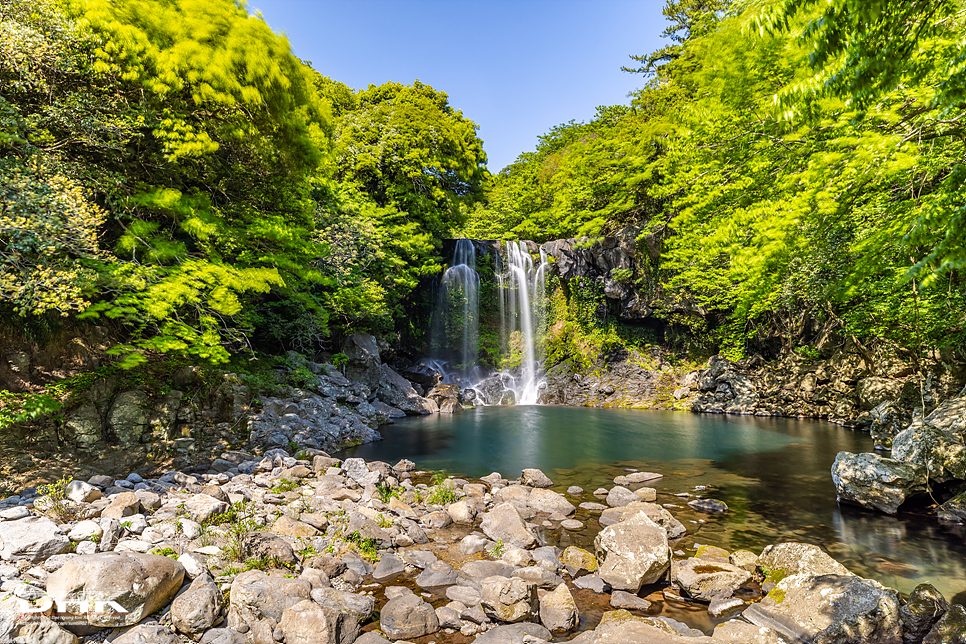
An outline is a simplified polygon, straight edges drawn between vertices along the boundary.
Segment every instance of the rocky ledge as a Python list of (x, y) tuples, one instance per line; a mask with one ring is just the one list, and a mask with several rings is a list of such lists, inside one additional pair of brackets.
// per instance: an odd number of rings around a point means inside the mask
[[(79, 642), (244, 644), (374, 644), (397, 641), (533, 644), (571, 636), (577, 644), (846, 642), (854, 644), (909, 644), (965, 641), (966, 610), (950, 605), (932, 586), (922, 585), (904, 602), (894, 590), (853, 574), (814, 545), (781, 542), (756, 553), (700, 546), (690, 558), (679, 548), (688, 529), (656, 501), (656, 491), (646, 485), (661, 474), (632, 471), (589, 495), (577, 486), (555, 492), (553, 482), (539, 470), (525, 470), (513, 481), (495, 473), (478, 480), (432, 477), (404, 459), (394, 465), (351, 458), (341, 461), (314, 450), (297, 459), (278, 448), (258, 459), (241, 452), (225, 452), (198, 476), (175, 470), (155, 479), (94, 477), (12, 497), (0, 502), (0, 642), (75, 644)], [(710, 635), (659, 614), (667, 601), (703, 605), (717, 624)], [(695, 498), (689, 505), (711, 519), (728, 507), (712, 498)], [(553, 543), (585, 543), (592, 551), (572, 544), (562, 550)], [(597, 624), (591, 617), (610, 607)]]

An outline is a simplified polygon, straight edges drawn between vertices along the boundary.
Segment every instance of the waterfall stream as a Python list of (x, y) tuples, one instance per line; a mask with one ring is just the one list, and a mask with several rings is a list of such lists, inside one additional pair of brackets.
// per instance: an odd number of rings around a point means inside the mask
[(501, 310), (501, 337), (506, 338), (511, 355), (518, 350), (521, 354), (520, 377), (512, 377), (508, 387), (513, 390), (517, 404), (530, 405), (537, 404), (541, 382), (539, 378), (539, 350), (542, 346), (545, 316), (545, 290), (546, 272), (549, 266), (545, 252), (540, 249), (540, 264), (536, 267), (524, 242), (506, 242), (507, 265), (505, 273), (499, 276), (499, 283)]
[(473, 380), (476, 376), (479, 341), (479, 293), (480, 279), (476, 269), (476, 250), (471, 240), (461, 239), (457, 241), (451, 266), (446, 270), (442, 278), (432, 328), (432, 345), (434, 362), (449, 379), (452, 374), (458, 374), (465, 380)]

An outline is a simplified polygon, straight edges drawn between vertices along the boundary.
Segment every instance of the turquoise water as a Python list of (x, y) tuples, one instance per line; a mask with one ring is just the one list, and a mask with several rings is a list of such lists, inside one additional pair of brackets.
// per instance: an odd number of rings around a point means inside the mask
[[(553, 479), (558, 492), (577, 484), (587, 492), (578, 501), (597, 501), (591, 494), (598, 486), (611, 487), (614, 477), (631, 469), (659, 472), (664, 477), (647, 483), (658, 490), (658, 502), (679, 506), (670, 510), (690, 531), (676, 547), (683, 549), (702, 542), (730, 549), (747, 548), (758, 552), (766, 545), (782, 541), (802, 541), (818, 544), (856, 573), (909, 593), (919, 582), (930, 581), (950, 599), (966, 600), (966, 548), (962, 527), (944, 526), (925, 513), (904, 513), (891, 517), (838, 503), (829, 471), (838, 451), (872, 451), (869, 435), (819, 421), (649, 411), (538, 406), (476, 408), (453, 416), (441, 415), (408, 419), (380, 429), (386, 440), (344, 451), (339, 455), (391, 462), (408, 457), (424, 470), (441, 470), (469, 477), (481, 477), (494, 471), (515, 479), (525, 467), (539, 467)], [(727, 503), (731, 511), (721, 516), (701, 515), (688, 509), (683, 493), (711, 496)], [(585, 532), (566, 537), (578, 545), (591, 546), (598, 527), (593, 515), (580, 512), (577, 517), (588, 525)]]

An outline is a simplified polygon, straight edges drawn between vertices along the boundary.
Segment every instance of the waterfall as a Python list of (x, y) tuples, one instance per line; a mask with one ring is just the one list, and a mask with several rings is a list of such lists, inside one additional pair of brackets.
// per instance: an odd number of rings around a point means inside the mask
[(518, 404), (528, 405), (537, 403), (541, 383), (538, 378), (538, 346), (542, 346), (543, 327), (545, 318), (545, 277), (548, 266), (546, 254), (541, 249), (539, 266), (535, 266), (524, 242), (506, 242), (507, 265), (505, 274), (501, 275), (499, 281), (501, 312), (501, 338), (507, 338), (509, 351), (517, 350), (517, 342), (521, 353), (521, 374), (519, 379), (514, 378), (512, 387)]
[(433, 319), (431, 339), (433, 354), (440, 366), (449, 365), (443, 372), (449, 381), (450, 374), (457, 373), (465, 378), (473, 377), (477, 365), (479, 338), (479, 276), (476, 270), (476, 253), (472, 240), (458, 239), (451, 264), (443, 275)]

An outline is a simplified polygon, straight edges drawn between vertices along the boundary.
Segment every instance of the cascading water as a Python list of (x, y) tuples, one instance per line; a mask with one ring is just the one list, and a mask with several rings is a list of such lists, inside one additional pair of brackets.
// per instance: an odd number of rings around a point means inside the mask
[(457, 240), (452, 263), (443, 275), (434, 315), (431, 340), (435, 367), (451, 382), (457, 374), (465, 383), (476, 378), (479, 340), (479, 276), (476, 270), (476, 252), (472, 241), (465, 239)]
[(501, 338), (506, 338), (508, 350), (512, 353), (518, 350), (521, 354), (520, 377), (511, 377), (507, 385), (514, 393), (517, 404), (528, 405), (537, 404), (541, 382), (539, 377), (538, 347), (542, 346), (543, 327), (545, 318), (545, 281), (548, 264), (545, 252), (541, 249), (539, 266), (535, 266), (524, 242), (506, 242), (507, 265), (506, 272), (499, 277), (501, 320)]

